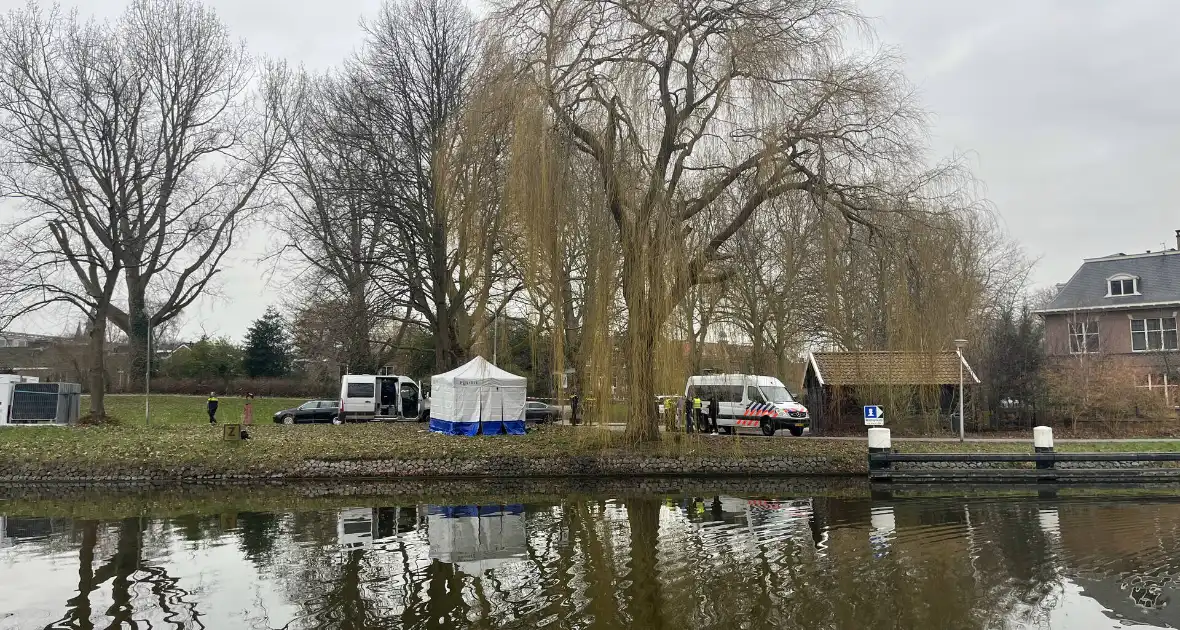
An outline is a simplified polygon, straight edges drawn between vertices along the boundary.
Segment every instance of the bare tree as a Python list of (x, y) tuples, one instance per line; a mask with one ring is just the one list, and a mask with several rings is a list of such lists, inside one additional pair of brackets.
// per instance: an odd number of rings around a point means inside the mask
[(420, 321), (424, 321), (435, 338), (435, 369), (448, 369), (460, 362), (522, 285), (502, 282), (509, 261), (499, 240), (502, 218), (499, 208), (504, 153), (511, 121), (512, 95), (498, 86), (494, 58), (477, 65), (478, 40), (474, 18), (459, 0), (408, 0), (385, 5), (376, 19), (365, 26), (370, 37), (364, 51), (352, 66), (359, 95), (348, 113), (353, 116), (347, 131), (370, 161), (368, 189), (372, 206), (389, 217), (392, 255), (385, 259), (377, 282), (387, 290), (397, 293)]
[[(134, 383), (143, 377), (149, 330), (174, 318), (206, 290), (241, 225), (264, 200), (260, 193), (264, 177), (273, 168), (284, 139), (266, 112), (271, 76), (256, 81), (253, 61), (211, 10), (191, 0), (134, 0), (117, 23), (103, 24), (30, 6), (7, 15), (0, 30), (0, 142), (6, 157), (1, 180), (6, 194), (27, 201), (38, 224), (49, 226), (51, 249), (72, 267), (83, 285), (95, 285), (90, 267), (101, 260), (109, 278), (122, 271), (126, 307), (117, 306), (111, 298), (91, 299), (93, 309), (129, 335)], [(87, 286), (86, 296), (103, 295), (105, 291)]]
[(786, 378), (787, 366), (798, 357), (813, 328), (812, 322), (822, 321), (822, 276), (814, 273), (813, 260), (819, 255), (814, 208), (790, 199), (779, 199), (769, 205), (765, 214), (754, 218), (737, 233), (729, 247), (727, 265), (731, 269), (721, 318), (736, 327), (751, 344), (749, 369)]
[(366, 373), (383, 365), (404, 334), (409, 321), (404, 318), (395, 323), (393, 337), (388, 337), (397, 302), (378, 280), (378, 271), (397, 257), (396, 238), (390, 214), (373, 207), (367, 187), (371, 165), (368, 152), (357, 148), (350, 135), (349, 122), (342, 112), (363, 95), (349, 90), (356, 88), (348, 78), (300, 76), (289, 85), (279, 108), (281, 121), (291, 141), (274, 176), (286, 193), (281, 204), (283, 211), (276, 214), (272, 228), (287, 237), (282, 249), (295, 253), (297, 273), (291, 284), (303, 289), (298, 291), (300, 303), (333, 333), (332, 343), (340, 342), (349, 369)]
[[(684, 293), (710, 273), (723, 245), (769, 201), (788, 195), (804, 197), (851, 223), (872, 225), (878, 198), (889, 196), (891, 186), (908, 184), (906, 172), (915, 159), (914, 132), (921, 123), (895, 59), (885, 54), (861, 56), (841, 52), (845, 32), (861, 23), (853, 8), (838, 0), (652, 2), (629, 0), (518, 0), (502, 3), (499, 13), (555, 119), (595, 161), (623, 251), (623, 291), (627, 307), (629, 388), (633, 401), (651, 400), (655, 379), (650, 361), (656, 352), (658, 330)], [(658, 440), (658, 420), (651, 404), (634, 404), (629, 411), (628, 435), (635, 440)], [(717, 201), (734, 186), (743, 189), (742, 203), (734, 208)], [(706, 233), (692, 231), (701, 224), (717, 226)]]

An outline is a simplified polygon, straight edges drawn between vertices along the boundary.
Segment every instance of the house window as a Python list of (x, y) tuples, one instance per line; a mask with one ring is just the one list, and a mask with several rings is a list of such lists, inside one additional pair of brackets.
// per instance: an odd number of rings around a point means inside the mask
[(1178, 350), (1176, 318), (1142, 319), (1131, 319), (1132, 350), (1136, 352), (1143, 352), (1167, 350)]
[(1071, 322), (1069, 325), (1070, 347), (1070, 352), (1075, 354), (1086, 353), (1097, 353), (1099, 350), (1099, 329), (1097, 321), (1086, 321), (1084, 322)]
[(1107, 297), (1112, 297), (1134, 295), (1139, 295), (1138, 278), (1133, 276), (1125, 275), (1118, 275), (1108, 279), (1108, 292)]

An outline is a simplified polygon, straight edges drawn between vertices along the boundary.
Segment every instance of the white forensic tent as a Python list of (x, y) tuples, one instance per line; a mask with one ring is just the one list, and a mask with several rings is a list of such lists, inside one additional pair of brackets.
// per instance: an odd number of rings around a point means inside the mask
[(481, 357), (476, 357), (466, 364), (443, 374), (431, 377), (430, 418), (430, 431), (455, 435), (498, 434), (502, 432), (521, 435), (525, 433), (525, 413), (527, 386), (526, 378), (512, 374), (493, 365)]

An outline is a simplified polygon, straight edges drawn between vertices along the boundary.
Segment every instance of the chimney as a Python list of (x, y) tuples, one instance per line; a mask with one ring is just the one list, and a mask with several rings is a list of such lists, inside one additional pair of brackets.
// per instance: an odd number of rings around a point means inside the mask
[(1177, 249), (1180, 249), (1180, 229), (1176, 229), (1178, 230), (1175, 230), (1175, 234), (1177, 243)]

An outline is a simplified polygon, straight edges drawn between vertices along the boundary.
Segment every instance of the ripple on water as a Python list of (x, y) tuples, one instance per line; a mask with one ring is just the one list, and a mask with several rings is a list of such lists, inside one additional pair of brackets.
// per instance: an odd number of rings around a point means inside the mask
[[(212, 517), (136, 518), (99, 523), (61, 519), (6, 518), (0, 560), (0, 610), (14, 610), (0, 627), (83, 627), (75, 617), (87, 609), (96, 627), (108, 627), (128, 616), (156, 628), (193, 626), (196, 618), (206, 627), (367, 628), (670, 628), (859, 628), (1112, 627), (1112, 623), (1180, 628), (1173, 616), (1180, 578), (1180, 502), (1165, 500), (1043, 500), (1019, 497), (870, 499), (821, 497), (777, 501), (736, 496), (704, 497), (559, 497), (509, 513), (457, 505), (441, 511), (428, 506)], [(466, 515), (462, 521), (434, 518), (443, 513)]]

